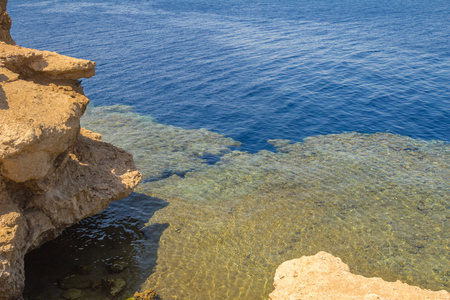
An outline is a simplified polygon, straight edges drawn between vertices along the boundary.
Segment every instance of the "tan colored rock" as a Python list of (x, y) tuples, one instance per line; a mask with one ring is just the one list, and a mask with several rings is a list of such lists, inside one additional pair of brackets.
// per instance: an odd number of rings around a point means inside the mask
[[(123, 150), (101, 141), (101, 135), (80, 128), (80, 119), (89, 102), (78, 82), (79, 78), (92, 76), (95, 72), (95, 62), (72, 58), (55, 53), (24, 48), (0, 42), (0, 300), (7, 300), (21, 298), (25, 278), (24, 269), (24, 255), (29, 251), (54, 238), (61, 233), (63, 229), (85, 218), (98, 213), (108, 207), (109, 203), (129, 195), (141, 179), (141, 175), (135, 168), (132, 156)], [(1, 14), (6, 7), (6, 1), (0, 1)], [(3, 35), (0, 29), (0, 41)]]
[(66, 151), (76, 137), (80, 129), (79, 120), (89, 100), (84, 96), (59, 92), (54, 86), (42, 86), (29, 81), (16, 80), (11, 82), (0, 83), (0, 88), (3, 93), (0, 97), (0, 101), (5, 109), (0, 109), (0, 159), (2, 175), (16, 182), (22, 182), (43, 177), (46, 175), (56, 157), (61, 153)]
[(11, 184), (9, 193), (16, 197), (16, 202), (22, 203), (22, 212), (30, 228), (27, 238), (26, 251), (36, 248), (45, 242), (59, 235), (62, 230), (84, 218), (91, 216), (107, 208), (110, 202), (127, 197), (140, 180), (141, 176), (134, 166), (132, 156), (124, 151), (93, 137), (98, 137), (98, 135), (83, 129), (72, 149), (60, 155), (47, 176), (37, 180), (29, 181), (21, 185)]
[[(0, 80), (0, 161), (2, 175), (16, 182), (23, 182), (40, 178), (46, 175), (56, 157), (61, 153), (66, 151), (78, 134), (80, 126), (79, 121), (89, 101), (83, 94), (81, 88), (77, 86), (77, 79), (81, 77), (89, 77), (95, 74), (95, 63), (59, 55), (55, 53), (38, 51), (0, 43), (0, 69), (2, 73)], [(53, 82), (54, 76), (61, 76)]]
[(0, 299), (14, 299), (13, 296), (17, 296), (21, 294), (23, 288), (24, 276), (24, 265), (23, 256), (17, 255), (25, 247), (28, 229), (28, 225), (23, 215), (21, 210), (18, 206), (13, 204), (10, 198), (4, 192), (0, 191)]
[(128, 299), (128, 300), (132, 299), (137, 300), (153, 300), (157, 299), (157, 297), (156, 293), (153, 289), (149, 289), (142, 292), (135, 292), (135, 293), (132, 298)]
[(56, 52), (42, 51), (10, 45), (4, 43), (0, 50), (0, 64), (5, 66), (26, 79), (41, 80), (47, 77), (54, 79), (69, 79), (76, 80), (80, 78), (88, 78), (95, 75), (95, 63), (91, 61), (87, 60), (78, 59), (58, 54)]
[(285, 262), (278, 267), (274, 280), (274, 285), (275, 289), (269, 296), (269, 300), (276, 300), (287, 299), (291, 300), (316, 299), (338, 300), (353, 299), (362, 299), (367, 300), (371, 299), (413, 300), (450, 299), (450, 294), (446, 291), (439, 291), (437, 292), (423, 289), (403, 283), (399, 281), (393, 282), (387, 282), (380, 278), (369, 278), (350, 273), (349, 267), (339, 258), (325, 252), (320, 252), (313, 256), (307, 256)]
[(10, 34), (10, 29), (12, 24), (11, 19), (7, 13), (6, 10), (7, 4), (7, 0), (0, 0), (0, 41), (4, 41), (8, 44), (16, 45)]

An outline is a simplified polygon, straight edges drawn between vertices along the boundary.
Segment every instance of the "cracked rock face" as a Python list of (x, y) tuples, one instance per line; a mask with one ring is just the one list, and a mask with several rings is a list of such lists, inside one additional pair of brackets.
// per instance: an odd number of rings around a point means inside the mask
[(350, 273), (349, 267), (339, 258), (322, 251), (312, 256), (304, 256), (300, 259), (296, 259), (285, 262), (278, 267), (275, 274), (274, 283), (275, 290), (269, 296), (269, 300), (288, 299), (328, 299), (332, 300), (357, 299), (404, 299), (417, 300), (432, 299), (436, 300), (441, 299), (450, 299), (450, 294), (446, 291), (442, 290), (437, 292), (423, 289), (403, 283), (399, 281), (393, 282), (387, 282), (380, 278), (369, 278)]
[(56, 53), (16, 47), (9, 35), (10, 20), (6, 12), (6, 1), (0, 0), (0, 7), (0, 272), (0, 300), (20, 298), (24, 285), (24, 255), (29, 251), (54, 238), (61, 233), (63, 229), (85, 218), (98, 213), (106, 208), (111, 202), (128, 196), (141, 179), (141, 175), (135, 168), (132, 155), (110, 144), (101, 141), (101, 136), (80, 127), (80, 118), (83, 114), (89, 101), (78, 83), (78, 79), (92, 77), (95, 72), (95, 63), (60, 55)]

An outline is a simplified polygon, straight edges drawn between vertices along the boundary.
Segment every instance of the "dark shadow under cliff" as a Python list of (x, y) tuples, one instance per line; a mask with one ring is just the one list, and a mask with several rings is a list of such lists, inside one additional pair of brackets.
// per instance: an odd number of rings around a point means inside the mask
[(27, 254), (25, 258), (26, 284), (24, 295), (26, 299), (59, 299), (59, 294), (68, 288), (76, 288), (81, 290), (84, 296), (90, 299), (104, 299), (106, 294), (101, 287), (102, 278), (122, 278), (127, 283), (123, 293), (131, 294), (138, 290), (145, 279), (152, 273), (156, 263), (160, 237), (169, 224), (155, 224), (148, 227), (143, 227), (156, 211), (167, 206), (169, 202), (133, 192), (129, 197), (112, 203), (109, 208), (97, 215), (83, 220), (67, 229), (56, 239)]

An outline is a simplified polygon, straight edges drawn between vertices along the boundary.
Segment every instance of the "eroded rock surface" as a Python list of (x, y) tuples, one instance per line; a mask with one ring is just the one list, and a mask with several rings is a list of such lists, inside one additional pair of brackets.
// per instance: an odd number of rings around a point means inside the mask
[(8, 44), (10, 44), (14, 45), (15, 43), (11, 36), (9, 31), (11, 27), (12, 21), (11, 23), (11, 19), (6, 11), (7, 1), (8, 0), (1, 0), (0, 3), (0, 41), (4, 41)]
[(432, 299), (436, 300), (441, 299), (450, 299), (450, 294), (446, 291), (440, 291), (436, 292), (422, 289), (398, 281), (394, 282), (387, 282), (380, 278), (369, 278), (350, 273), (349, 267), (339, 258), (325, 252), (320, 252), (313, 256), (304, 256), (300, 259), (296, 259), (285, 262), (278, 267), (274, 280), (275, 289), (269, 296), (269, 300), (300, 299), (363, 299), (367, 300), (371, 299), (415, 299), (419, 300)]
[[(50, 169), (57, 156), (66, 151), (76, 138), (80, 128), (79, 121), (89, 101), (83, 94), (82, 89), (76, 85), (79, 76), (88, 77), (94, 75), (95, 63), (61, 56), (61, 65), (59, 65), (56, 53), (42, 52), (4, 44), (0, 44), (0, 70), (1, 74), (0, 99), (0, 158), (2, 175), (16, 182), (23, 182), (44, 177)], [(57, 69), (62, 78), (53, 80), (52, 79), (56, 71)], [(65, 67), (67, 71), (65, 75), (62, 71)]]
[(128, 153), (107, 143), (102, 142), (99, 134), (80, 128), (80, 118), (83, 114), (89, 101), (79, 84), (78, 79), (92, 77), (95, 72), (95, 63), (60, 55), (56, 53), (16, 47), (9, 35), (10, 20), (6, 12), (6, 1), (0, 1), (0, 62), (0, 299), (13, 299), (20, 298), (24, 285), (24, 254), (60, 234), (63, 229), (106, 208), (110, 202), (128, 196), (141, 179), (141, 175), (135, 168), (132, 156)]

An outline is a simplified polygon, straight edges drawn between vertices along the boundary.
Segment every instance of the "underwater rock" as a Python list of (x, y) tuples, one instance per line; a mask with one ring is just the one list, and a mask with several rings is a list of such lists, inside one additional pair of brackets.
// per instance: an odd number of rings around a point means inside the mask
[(345, 133), (310, 137), (300, 143), (290, 143), (283, 140), (271, 140), (278, 152), (262, 151), (251, 153), (234, 151), (221, 157), (218, 163), (187, 173), (184, 177), (176, 176), (141, 184), (137, 190), (141, 193), (168, 201), (170, 205), (154, 214), (147, 225), (170, 224), (158, 240), (158, 264), (141, 288), (154, 288), (160, 297), (199, 298), (206, 294), (215, 299), (263, 299), (273, 290), (270, 279), (278, 266), (285, 260), (326, 251), (342, 258), (352, 270), (367, 277), (380, 277), (388, 281), (400, 280), (409, 284), (435, 290), (450, 289), (449, 281), (443, 270), (448, 269), (448, 260), (441, 259), (448, 256), (449, 226), (444, 213), (450, 200), (450, 144), (434, 141), (426, 141), (385, 133), (370, 134)]
[(87, 289), (91, 288), (93, 284), (92, 280), (91, 280), (85, 276), (80, 275), (76, 274), (71, 274), (67, 276), (60, 280), (58, 286), (62, 289), (68, 290), (75, 289)]
[(80, 298), (82, 295), (82, 291), (78, 289), (70, 289), (65, 291), (60, 294), (61, 297), (68, 300), (72, 300)]
[(75, 272), (76, 273), (82, 275), (88, 275), (92, 273), (92, 266), (90, 265), (80, 265), (76, 267)]
[(119, 260), (115, 260), (108, 268), (108, 272), (111, 273), (119, 273), (121, 272), (125, 269), (129, 267), (129, 263), (126, 261), (122, 259), (117, 259)]
[(437, 292), (426, 290), (397, 281), (395, 282), (387, 282), (380, 278), (369, 278), (350, 273), (349, 267), (339, 258), (322, 251), (315, 255), (287, 261), (280, 265), (276, 271), (274, 282), (275, 289), (269, 296), (269, 300), (288, 299), (369, 299), (415, 299), (419, 300), (432, 299), (436, 300), (441, 299), (450, 299), (450, 293), (444, 290)]
[(94, 278), (93, 283), (91, 289), (93, 291), (95, 291), (101, 288), (102, 286), (102, 278), (96, 278), (98, 277)]
[(6, 0), (1, 0), (0, 5), (0, 16), (1, 22), (0, 41), (0, 299), (16, 299), (20, 296), (24, 287), (24, 254), (59, 235), (63, 229), (85, 218), (98, 213), (106, 208), (111, 202), (128, 196), (141, 179), (141, 175), (136, 169), (131, 155), (123, 150), (101, 141), (101, 136), (80, 127), (80, 120), (89, 102), (80, 85), (78, 79), (92, 77), (95, 72), (95, 62), (77, 59), (46, 51), (40, 51), (7, 44), (14, 44), (4, 36), (2, 30), (7, 27)]
[(158, 299), (155, 297), (157, 297), (156, 293), (153, 289), (149, 289), (142, 292), (136, 292), (131, 299), (136, 300), (153, 300)]
[[(132, 106), (114, 105), (113, 106), (89, 107), (81, 120), (83, 127), (101, 133), (105, 141), (118, 145), (131, 153), (138, 168), (143, 175), (143, 182), (150, 182), (176, 175), (182, 177), (187, 173), (207, 167), (215, 160), (219, 160), (220, 156), (231, 152), (230, 146), (239, 146), (240, 142), (235, 141), (220, 134), (203, 129), (187, 129), (158, 123), (149, 116), (139, 114), (132, 112)], [(128, 128), (133, 128), (132, 133)]]
[(124, 289), (126, 285), (126, 281), (121, 278), (105, 278), (104, 277), (102, 286), (105, 291), (110, 295), (114, 297), (120, 294)]

